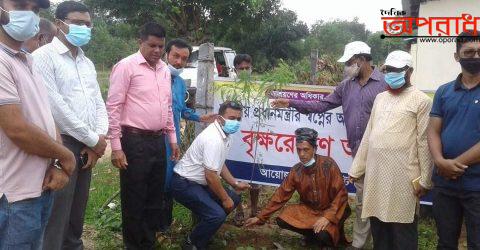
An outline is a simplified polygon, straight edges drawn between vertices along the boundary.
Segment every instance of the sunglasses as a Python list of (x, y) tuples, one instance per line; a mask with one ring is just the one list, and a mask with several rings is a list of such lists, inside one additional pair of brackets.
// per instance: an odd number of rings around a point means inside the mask
[(463, 56), (467, 58), (471, 58), (475, 57), (475, 56), (477, 53), (480, 58), (480, 49), (476, 50), (472, 49), (469, 49), (462, 52)]

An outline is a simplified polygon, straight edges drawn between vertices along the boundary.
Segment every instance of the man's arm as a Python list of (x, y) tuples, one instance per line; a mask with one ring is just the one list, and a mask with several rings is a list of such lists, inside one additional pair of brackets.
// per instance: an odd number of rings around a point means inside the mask
[(342, 105), (342, 99), (344, 86), (343, 82), (337, 86), (334, 91), (322, 100), (318, 101), (313, 101), (289, 100), (289, 106), (296, 109), (301, 113), (305, 114), (312, 113), (322, 113), (327, 111), (338, 107)]
[(34, 68), (39, 72), (41, 72), (45, 85), (48, 91), (49, 99), (52, 111), (57, 125), (63, 131), (90, 147), (95, 147), (99, 141), (99, 137), (97, 133), (89, 128), (87, 124), (86, 124), (78, 118), (76, 113), (72, 111), (68, 104), (64, 100), (57, 87), (52, 59), (42, 54), (38, 53), (34, 55)]
[(230, 172), (227, 166), (224, 164), (222, 168), (220, 176), (221, 176), (223, 180), (229, 184), (231, 186), (235, 188), (236, 186), (236, 180)]
[(432, 103), (430, 99), (426, 99), (425, 101), (421, 103), (417, 114), (417, 125), (416, 123), (417, 131), (416, 141), (417, 145), (417, 152), (420, 168), (420, 173), (421, 177), (420, 180), (420, 184), (423, 188), (430, 189), (432, 186), (431, 176), (432, 178), (433, 164), (432, 157), (429, 151), (428, 141), (427, 136), (427, 132), (429, 121), (429, 112), (431, 111)]
[(228, 213), (232, 211), (234, 207), (234, 203), (233, 201), (224, 188), (219, 177), (215, 171), (205, 168), (205, 177), (209, 188), (219, 199), (222, 203), (222, 205), (227, 212)]
[(463, 164), (468, 166), (480, 163), (480, 142), (456, 158), (456, 160)]
[(442, 159), (443, 159), (442, 144), (441, 140), (442, 118), (438, 117), (430, 117), (429, 122), (428, 130), (427, 131), (428, 143), (430, 151), (431, 154), (435, 162), (435, 163)]
[(111, 141), (111, 146), (113, 151), (121, 151), (122, 149), (120, 140), (121, 136), (121, 128), (120, 123), (123, 112), (128, 90), (130, 83), (130, 76), (128, 64), (125, 62), (120, 62), (113, 67), (110, 77), (110, 85), (106, 105), (106, 109), (108, 114), (108, 118), (109, 126), (108, 136)]
[(442, 123), (442, 118), (433, 116), (435, 117), (430, 117), (430, 120), (428, 128), (428, 143), (431, 155), (432, 155), (434, 162), (437, 167), (438, 174), (448, 179), (455, 179), (462, 175), (468, 167), (464, 164), (457, 160), (444, 159), (443, 154), (441, 137)]
[(11, 104), (13, 105), (0, 105), (0, 127), (11, 141), (26, 153), (39, 156), (44, 158), (59, 159), (62, 164), (65, 168), (64, 170), (68, 175), (72, 174), (75, 164), (75, 160), (72, 152), (52, 138), (42, 130), (36, 126), (27, 122), (24, 117), (19, 105)]
[(95, 104), (96, 102), (96, 133), (99, 135), (106, 135), (108, 131), (108, 116), (104, 100), (103, 99), (100, 88), (98, 84), (98, 82), (96, 82), (96, 86), (95, 84), (97, 94), (96, 95)]

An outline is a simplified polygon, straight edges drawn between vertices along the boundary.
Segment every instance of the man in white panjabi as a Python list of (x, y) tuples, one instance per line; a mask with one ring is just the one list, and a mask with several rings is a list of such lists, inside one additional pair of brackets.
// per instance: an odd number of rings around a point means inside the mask
[[(394, 51), (388, 55), (385, 64), (385, 80), (389, 86), (389, 90), (378, 95), (375, 100), (369, 122), (358, 151), (349, 174), (352, 182), (365, 175), (365, 184), (362, 219), (370, 218), (372, 235), (374, 243), (374, 249), (418, 249), (418, 237), (416, 211), (419, 197), (423, 196), (432, 185), (431, 180), (433, 166), (427, 143), (427, 129), (432, 100), (424, 93), (412, 86), (410, 79), (413, 71), (411, 55), (403, 51)], [(418, 186), (413, 187), (419, 177)]]

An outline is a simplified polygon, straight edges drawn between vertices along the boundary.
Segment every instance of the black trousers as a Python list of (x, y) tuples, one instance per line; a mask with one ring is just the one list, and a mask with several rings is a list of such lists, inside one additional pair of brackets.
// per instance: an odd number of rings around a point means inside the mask
[(126, 249), (153, 249), (155, 244), (155, 233), (160, 230), (160, 225), (162, 214), (165, 174), (166, 176), (166, 157), (165, 140), (164, 136), (148, 136), (129, 133), (124, 132), (121, 141), (123, 150), (127, 159), (128, 165), (126, 170), (120, 170), (121, 205), (122, 209), (122, 225), (123, 239)]
[(458, 249), (458, 242), (460, 235), (463, 221), (465, 218), (465, 223), (467, 234), (467, 240), (468, 250), (472, 249), (480, 250), (480, 192), (472, 191), (459, 191), (451, 189), (437, 187), (433, 189), (433, 213), (437, 228), (438, 240), (437, 249), (445, 250), (448, 249)]
[(318, 233), (314, 233), (313, 229), (301, 229), (294, 227), (283, 220), (277, 217), (276, 221), (278, 225), (280, 228), (285, 229), (301, 234), (311, 241), (316, 241), (322, 246), (333, 246), (333, 242), (331, 237), (327, 230), (321, 231)]
[(371, 229), (372, 236), (374, 245), (374, 250), (416, 250), (418, 247), (418, 237), (417, 220), (416, 215), (413, 223), (388, 223), (380, 221), (377, 217), (370, 217)]

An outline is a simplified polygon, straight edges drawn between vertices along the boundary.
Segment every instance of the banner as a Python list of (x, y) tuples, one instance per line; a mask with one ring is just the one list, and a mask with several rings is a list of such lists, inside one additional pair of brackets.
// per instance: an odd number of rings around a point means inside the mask
[[(275, 109), (270, 107), (268, 103), (260, 103), (256, 100), (251, 100), (249, 105), (245, 105), (240, 131), (233, 135), (233, 145), (227, 158), (227, 165), (234, 176), (238, 179), (258, 184), (278, 186), (288, 174), (291, 167), (298, 163), (299, 159), (296, 153), (294, 132), (297, 128), (304, 127), (315, 129), (318, 133), (318, 154), (332, 157), (339, 166), (344, 176), (345, 183), (350, 192), (354, 192), (353, 186), (348, 183), (348, 171), (352, 162), (351, 152), (347, 140), (343, 114), (341, 107), (322, 113), (302, 114), (294, 109)], [(305, 85), (293, 86), (280, 91), (273, 91), (269, 94), (274, 98), (283, 98), (308, 101), (313, 100), (320, 100), (327, 96), (333, 89), (321, 88)], [(216, 91), (214, 101), (215, 112), (220, 104), (224, 101), (219, 91)], [(232, 83), (215, 83), (225, 85)]]
[[(315, 129), (319, 136), (317, 140), (318, 145), (317, 154), (332, 157), (338, 165), (342, 173), (346, 187), (349, 193), (355, 193), (355, 187), (348, 182), (348, 172), (352, 163), (352, 153), (347, 140), (343, 111), (341, 107), (336, 108), (323, 113), (302, 114), (293, 108), (277, 109), (270, 107), (269, 103), (256, 100), (250, 100), (250, 104), (245, 104), (240, 131), (232, 135), (233, 139), (232, 146), (228, 155), (226, 164), (234, 177), (241, 180), (257, 184), (276, 186), (280, 185), (293, 166), (300, 162), (296, 153), (294, 132), (297, 128), (304, 127)], [(305, 85), (291, 85), (281, 90), (269, 92), (270, 98), (281, 98), (308, 101), (321, 100), (331, 93), (334, 88)], [(226, 86), (233, 83), (221, 83), (217, 82), (215, 86), (214, 109), (217, 113), (220, 104), (224, 102), (222, 95), (218, 90), (218, 86)]]

